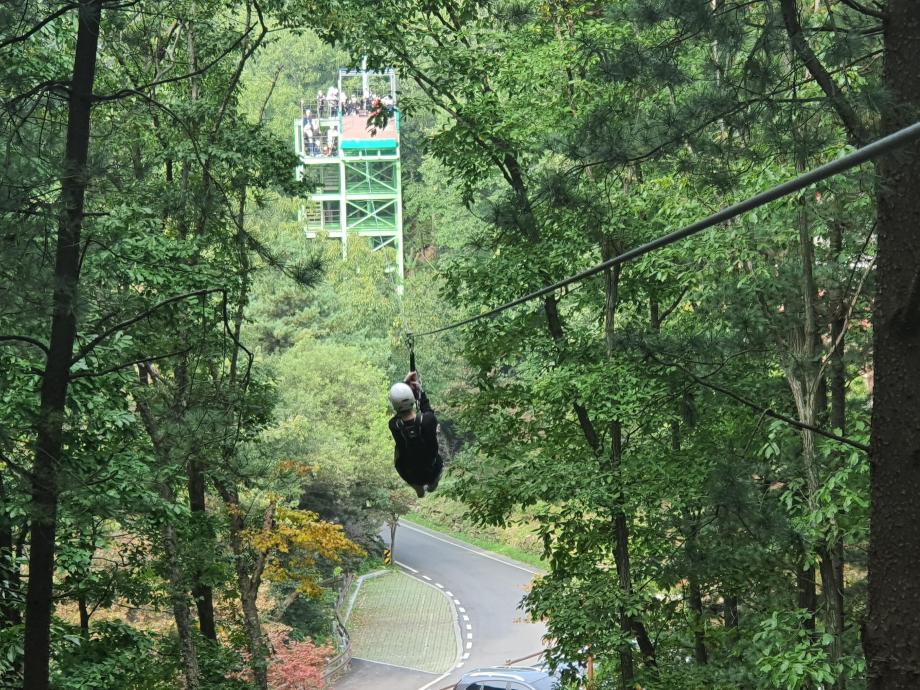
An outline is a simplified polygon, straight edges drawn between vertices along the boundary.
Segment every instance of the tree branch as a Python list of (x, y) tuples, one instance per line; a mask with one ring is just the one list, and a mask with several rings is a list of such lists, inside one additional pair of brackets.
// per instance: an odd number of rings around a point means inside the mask
[(804, 35), (800, 19), (796, 0), (780, 0), (783, 19), (793, 49), (803, 62), (806, 68), (824, 92), (842, 122), (850, 140), (854, 145), (861, 146), (869, 141), (869, 137), (858, 115), (809, 44)]
[(158, 303), (129, 319), (113, 326), (91, 340), (87, 345), (83, 346), (77, 354), (71, 361), (71, 366), (87, 356), (101, 343), (119, 331), (122, 331), (140, 321), (151, 316), (153, 312), (163, 307), (194, 297), (200, 297), (216, 293), (221, 293), (226, 301), (226, 291), (223, 287), (198, 290), (174, 296)]
[(0, 51), (9, 46), (26, 40), (56, 19), (62, 16), (71, 10), (78, 8), (78, 4), (69, 3), (63, 6), (59, 9), (46, 17), (23, 34), (18, 35), (0, 42)]
[(94, 102), (104, 102), (117, 100), (134, 95), (138, 95), (137, 92), (153, 88), (158, 86), (188, 79), (203, 74), (221, 61), (249, 36), (256, 25), (252, 25), (213, 60), (202, 67), (182, 75), (154, 81), (134, 88), (124, 89), (111, 94), (93, 96)]
[(688, 369), (676, 363), (668, 363), (661, 360), (646, 348), (643, 348), (646, 355), (661, 366), (677, 368), (697, 384), (723, 394), (739, 403), (765, 415), (801, 429), (805, 429), (824, 437), (851, 446), (871, 455), (870, 446), (848, 438), (827, 431), (819, 427), (800, 421), (777, 412), (770, 408), (751, 401), (732, 391), (710, 382), (698, 376)]
[(7, 342), (17, 342), (31, 345), (41, 350), (46, 356), (49, 355), (49, 350), (48, 346), (36, 339), (27, 336), (23, 336), (7, 335), (9, 336), (0, 335), (0, 343)]
[(134, 360), (110, 367), (101, 371), (87, 371), (81, 372), (71, 375), (71, 380), (82, 378), (95, 378), (118, 372), (129, 367), (141, 364), (146, 364), (176, 356), (190, 353), (193, 348), (190, 347), (172, 352), (166, 354), (139, 358)]
[(689, 291), (689, 287), (685, 287), (671, 305), (670, 305), (659, 315), (659, 324), (663, 323), (681, 303), (686, 295)]
[(873, 17), (878, 19), (885, 20), (887, 15), (884, 11), (868, 7), (855, 0), (839, 0), (844, 4), (854, 10), (862, 14)]
[(831, 355), (837, 350), (849, 328), (856, 303), (862, 291), (866, 279), (871, 272), (875, 264), (877, 257), (873, 257), (862, 276), (855, 292), (850, 300), (841, 330), (838, 336), (832, 344), (829, 351), (822, 356), (817, 374), (814, 380), (819, 380), (823, 374), (831, 359)]

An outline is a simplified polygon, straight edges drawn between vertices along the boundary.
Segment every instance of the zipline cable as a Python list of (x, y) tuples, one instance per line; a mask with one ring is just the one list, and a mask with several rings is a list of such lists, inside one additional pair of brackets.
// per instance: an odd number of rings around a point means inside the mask
[(736, 217), (850, 169), (920, 138), (920, 122), (916, 122), (840, 158), (818, 167), (795, 178), (731, 206), (678, 230), (636, 247), (592, 267), (485, 312), (439, 328), (416, 334), (415, 337), (429, 336), (451, 330), (484, 319), (493, 317), (512, 308), (554, 292), (566, 286), (586, 279), (613, 267), (649, 253)]

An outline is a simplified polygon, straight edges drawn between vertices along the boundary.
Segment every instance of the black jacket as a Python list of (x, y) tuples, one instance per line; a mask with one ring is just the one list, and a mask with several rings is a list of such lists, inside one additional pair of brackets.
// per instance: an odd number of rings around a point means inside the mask
[[(397, 415), (389, 419), (389, 427), (395, 443), (395, 466), (401, 477), (409, 484), (420, 485), (432, 482), (440, 473), (442, 464), (438, 449), (436, 416), (432, 410), (426, 395), (423, 390), (419, 400), (420, 413), (416, 414), (416, 419), (410, 422), (402, 422)], [(400, 426), (407, 426), (420, 424), (420, 442), (409, 442)]]

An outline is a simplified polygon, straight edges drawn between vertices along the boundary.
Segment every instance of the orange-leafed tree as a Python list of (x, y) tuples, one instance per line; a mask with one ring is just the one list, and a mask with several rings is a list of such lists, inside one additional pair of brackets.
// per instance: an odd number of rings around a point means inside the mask
[(272, 503), (271, 508), (273, 515), (271, 521), (263, 521), (261, 528), (245, 530), (244, 537), (253, 551), (264, 555), (264, 578), (269, 581), (294, 583), (300, 593), (310, 596), (318, 596), (322, 591), (318, 582), (319, 576), (317, 566), (322, 561), (337, 563), (345, 556), (363, 556), (365, 552), (345, 535), (342, 526), (322, 520), (316, 513), (276, 505)]

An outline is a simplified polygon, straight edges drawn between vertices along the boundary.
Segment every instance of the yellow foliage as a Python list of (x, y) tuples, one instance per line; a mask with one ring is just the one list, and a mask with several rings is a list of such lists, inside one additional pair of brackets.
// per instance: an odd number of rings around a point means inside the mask
[(319, 470), (319, 465), (305, 463), (297, 460), (282, 460), (278, 465), (279, 472), (284, 473), (290, 472), (301, 478), (306, 478), (314, 476)]
[(266, 555), (265, 580), (295, 582), (299, 591), (308, 596), (318, 596), (322, 591), (315, 579), (317, 561), (322, 560), (338, 563), (344, 555), (364, 556), (365, 551), (346, 537), (341, 526), (321, 520), (316, 513), (278, 506), (270, 526), (244, 531), (243, 537), (252, 549)]

